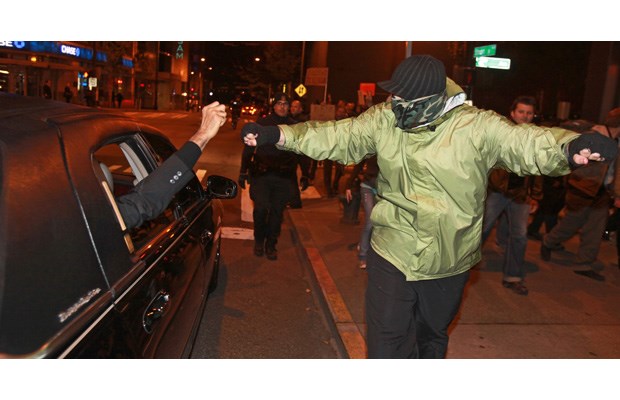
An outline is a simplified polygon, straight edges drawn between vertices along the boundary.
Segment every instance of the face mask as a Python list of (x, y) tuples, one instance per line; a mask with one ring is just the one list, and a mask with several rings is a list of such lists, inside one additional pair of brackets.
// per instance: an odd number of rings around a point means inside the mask
[(403, 130), (408, 130), (433, 121), (441, 115), (445, 107), (448, 98), (445, 90), (438, 94), (409, 101), (394, 96), (391, 101), (392, 106), (392, 110), (395, 114), (397, 127)]

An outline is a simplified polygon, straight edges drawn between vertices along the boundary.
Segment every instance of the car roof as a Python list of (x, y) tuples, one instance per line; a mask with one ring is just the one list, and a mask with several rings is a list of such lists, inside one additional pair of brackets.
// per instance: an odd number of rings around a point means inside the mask
[[(19, 116), (34, 119), (42, 119), (57, 118), (62, 119), (63, 115), (71, 114), (75, 115), (77, 113), (86, 116), (90, 114), (101, 113), (102, 109), (73, 104), (60, 101), (50, 100), (39, 97), (22, 96), (15, 94), (0, 92), (0, 119)], [(115, 116), (123, 117), (123, 113), (116, 113)]]
[(81, 119), (87, 119), (104, 115), (108, 117), (112, 116), (116, 118), (131, 119), (123, 114), (95, 108), (78, 105), (36, 97), (31, 97), (5, 93), (0, 92), (0, 121), (9, 119), (51, 122), (60, 124), (68, 120), (73, 121)]

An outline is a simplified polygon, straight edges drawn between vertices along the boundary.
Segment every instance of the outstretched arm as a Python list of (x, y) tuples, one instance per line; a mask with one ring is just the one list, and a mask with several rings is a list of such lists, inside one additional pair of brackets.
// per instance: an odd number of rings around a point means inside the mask
[(279, 145), (283, 145), (285, 142), (285, 137), (282, 131), (276, 126), (262, 126), (256, 123), (248, 123), (242, 128), (241, 137), (244, 143), (249, 146), (258, 146), (269, 143)]
[(165, 210), (175, 194), (185, 186), (193, 176), (192, 170), (206, 145), (217, 133), (226, 120), (225, 106), (215, 102), (203, 108), (201, 125), (194, 135), (176, 152), (171, 156), (160, 166), (139, 183), (132, 191), (116, 199), (119, 210), (128, 229), (139, 226), (145, 221), (155, 218)]

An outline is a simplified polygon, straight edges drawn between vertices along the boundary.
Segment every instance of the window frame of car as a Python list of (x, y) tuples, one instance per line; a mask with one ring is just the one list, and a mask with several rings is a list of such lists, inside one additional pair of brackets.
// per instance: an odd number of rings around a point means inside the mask
[[(151, 227), (145, 238), (141, 240), (136, 240), (136, 232), (146, 229), (156, 221), (162, 218), (161, 215), (155, 219), (144, 223), (139, 227), (128, 230), (116, 204), (115, 195), (109, 187), (97, 162), (93, 162), (93, 168), (99, 178), (100, 185), (115, 214), (119, 228), (119, 232), (123, 233), (124, 239), (128, 252), (135, 259), (139, 259), (151, 243), (158, 240), (170, 230), (170, 226), (176, 222), (184, 223), (185, 213), (198, 204), (204, 197), (204, 192), (197, 178), (193, 179), (186, 186), (175, 195), (163, 214), (167, 221), (158, 225), (155, 229)], [(167, 138), (148, 132), (138, 131), (119, 136), (103, 143), (91, 152), (93, 160), (98, 160), (97, 152), (108, 146), (118, 146), (131, 169), (136, 180), (134, 184), (143, 179), (152, 172), (177, 150)], [(188, 195), (189, 191), (188, 186), (196, 194)], [(138, 171), (137, 175), (134, 171)]]

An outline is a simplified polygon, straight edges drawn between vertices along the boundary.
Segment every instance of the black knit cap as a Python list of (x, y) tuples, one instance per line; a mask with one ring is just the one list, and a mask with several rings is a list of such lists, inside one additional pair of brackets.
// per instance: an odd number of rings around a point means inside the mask
[(446, 76), (445, 67), (442, 62), (428, 55), (413, 55), (401, 62), (394, 71), (390, 80), (382, 81), (377, 83), (381, 88), (406, 100), (412, 100), (423, 97), (440, 93), (446, 88)]

